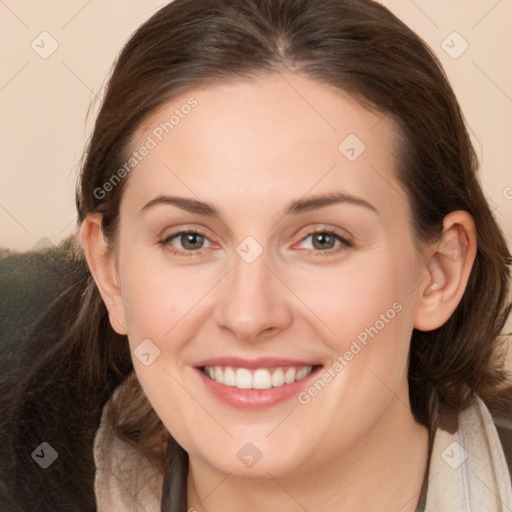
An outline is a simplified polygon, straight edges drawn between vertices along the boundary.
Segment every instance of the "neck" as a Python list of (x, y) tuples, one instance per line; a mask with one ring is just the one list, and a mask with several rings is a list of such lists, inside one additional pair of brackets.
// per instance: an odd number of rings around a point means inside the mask
[(243, 510), (247, 512), (278, 509), (282, 512), (296, 512), (300, 510), (321, 510), (325, 512), (347, 512), (357, 510), (399, 510), (403, 512), (415, 512), (420, 495), (428, 460), (428, 430), (415, 422), (406, 399), (396, 396), (378, 422), (347, 450), (333, 454), (332, 458), (315, 467), (302, 467), (286, 473), (257, 479), (242, 478), (225, 474), (196, 458), (190, 458), (187, 489), (188, 509), (203, 512), (229, 512)]

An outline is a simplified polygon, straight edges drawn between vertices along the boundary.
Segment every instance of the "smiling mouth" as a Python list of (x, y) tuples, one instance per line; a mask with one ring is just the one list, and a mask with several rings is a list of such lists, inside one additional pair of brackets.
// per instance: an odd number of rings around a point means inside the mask
[(301, 380), (305, 378), (311, 374), (315, 366), (292, 366), (271, 368), (239, 368), (228, 366), (204, 366), (201, 369), (204, 374), (212, 380), (225, 386), (246, 390), (251, 389), (261, 390), (285, 386)]

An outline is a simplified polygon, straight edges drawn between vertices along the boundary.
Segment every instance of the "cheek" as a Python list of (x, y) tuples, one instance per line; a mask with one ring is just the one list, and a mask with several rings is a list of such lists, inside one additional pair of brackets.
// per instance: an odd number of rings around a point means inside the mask
[[(323, 342), (331, 348), (332, 358), (325, 377), (330, 392), (324, 393), (322, 382), (299, 397), (299, 402), (305, 404), (311, 403), (314, 410), (332, 410), (331, 422), (338, 422), (339, 404), (358, 413), (360, 422), (371, 422), (391, 399), (392, 390), (401, 393), (407, 384), (407, 369), (409, 345), (413, 327), (413, 309), (410, 303), (415, 280), (415, 269), (403, 263), (412, 260), (410, 255), (403, 259), (397, 258), (389, 251), (378, 251), (363, 263), (357, 260), (336, 272), (324, 273), (317, 271), (308, 284), (300, 285), (299, 281), (295, 282), (297, 293), (318, 317), (314, 323), (321, 329)], [(359, 429), (354, 418), (353, 429)], [(311, 287), (311, 282), (315, 282), (315, 288)]]
[[(200, 300), (212, 286), (211, 276), (203, 275), (196, 270), (178, 271), (153, 259), (143, 249), (138, 253), (132, 248), (130, 253), (125, 256), (121, 269), (123, 302), (128, 330), (128, 337), (135, 372), (145, 394), (158, 415), (164, 422), (167, 429), (183, 444), (188, 445), (190, 435), (185, 425), (190, 424), (201, 426), (204, 432), (212, 428), (209, 418), (204, 416), (204, 410), (191, 399), (187, 386), (183, 384), (184, 350), (190, 340), (197, 335), (198, 322), (195, 316), (201, 308)], [(144, 353), (150, 355), (144, 361)], [(182, 420), (186, 415), (187, 423)]]
[[(323, 434), (327, 440), (331, 434), (331, 430), (347, 433), (347, 439), (359, 432), (363, 432), (375, 422), (396, 394), (406, 401), (408, 352), (413, 323), (411, 310), (409, 306), (411, 285), (414, 281), (414, 269), (407, 267), (397, 259), (381, 252), (364, 265), (355, 263), (337, 272), (331, 272), (322, 276), (320, 272), (316, 272), (315, 289), (305, 285), (297, 292), (318, 317), (315, 323), (321, 329), (324, 343), (332, 349), (333, 356), (330, 364), (316, 381), (298, 397), (298, 401), (313, 416), (323, 417), (329, 427)], [(333, 446), (338, 442), (334, 436), (332, 440)]]
[(154, 339), (157, 344), (162, 340), (172, 338), (172, 332), (176, 325), (181, 331), (187, 323), (181, 321), (193, 313), (195, 307), (211, 286), (212, 276), (191, 268), (184, 270), (174, 270), (168, 265), (164, 265), (155, 258), (143, 257), (144, 251), (140, 251), (142, 257), (137, 257), (137, 253), (132, 250), (131, 255), (125, 258), (122, 270), (122, 296), (130, 342), (132, 344), (144, 338)]
[(322, 269), (313, 269), (307, 278), (294, 278), (290, 275), (291, 286), (312, 313), (311, 320), (322, 329), (325, 340), (339, 355), (350, 349), (352, 341), (357, 340), (364, 346), (370, 340), (379, 337), (381, 345), (385, 344), (396, 345), (408, 341), (407, 333), (412, 325), (412, 319), (408, 308), (409, 296), (414, 284), (414, 270), (402, 263), (391, 254), (382, 250), (371, 254), (369, 258), (352, 261), (338, 268)]

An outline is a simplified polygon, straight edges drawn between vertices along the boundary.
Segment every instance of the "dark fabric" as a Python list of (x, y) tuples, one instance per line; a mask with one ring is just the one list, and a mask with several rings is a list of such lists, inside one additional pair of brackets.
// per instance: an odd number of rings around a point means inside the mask
[(0, 375), (3, 381), (11, 370), (16, 370), (22, 350), (20, 349), (34, 325), (38, 322), (47, 311), (49, 306), (67, 287), (67, 283), (62, 279), (63, 275), (70, 275), (79, 270), (80, 266), (77, 262), (72, 262), (56, 249), (40, 252), (15, 253), (4, 249), (0, 249), (0, 348), (2, 356), (0, 360)]
[[(2, 424), (12, 411), (16, 410), (21, 420), (0, 429), (0, 511), (96, 512), (96, 502), (94, 488), (95, 465), (93, 455), (93, 441), (100, 422), (102, 408), (119, 382), (114, 374), (106, 386), (91, 386), (85, 389), (73, 380), (83, 362), (78, 356), (64, 362), (54, 348), (63, 335), (64, 319), (80, 310), (81, 294), (75, 291), (77, 287), (82, 287), (88, 274), (82, 262), (68, 256), (68, 244), (50, 250), (18, 254), (7, 251), (0, 251), (0, 393), (2, 398), (21, 382), (26, 388), (22, 405), (1, 400), (0, 420)], [(42, 443), (48, 443), (58, 456), (49, 467), (43, 468), (32, 455)], [(49, 383), (47, 377), (50, 371), (56, 378)], [(51, 401), (52, 396), (60, 396), (61, 400)]]
[(512, 429), (508, 428), (504, 426), (497, 426), (497, 429), (504, 452), (510, 474), (512, 475)]
[(169, 438), (163, 482), (163, 488), (161, 512), (187, 512), (187, 487), (188, 465), (188, 454), (171, 438)]

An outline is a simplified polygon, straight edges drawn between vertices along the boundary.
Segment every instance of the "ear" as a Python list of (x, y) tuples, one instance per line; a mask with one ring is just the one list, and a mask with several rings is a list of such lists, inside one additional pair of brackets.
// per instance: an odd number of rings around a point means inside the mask
[(443, 223), (443, 233), (440, 241), (427, 248), (426, 270), (428, 271), (428, 277), (420, 289), (420, 298), (416, 310), (414, 320), (414, 327), (419, 330), (426, 331), (433, 330), (443, 325), (450, 317), (458, 305), (464, 293), (476, 255), (476, 231), (474, 221), (471, 215), (465, 211), (454, 211), (445, 217)]
[(80, 231), (80, 236), (89, 268), (109, 313), (109, 318), (113, 329), (119, 334), (127, 335), (126, 323), (118, 274), (116, 265), (114, 252), (105, 240), (101, 226), (102, 222), (102, 215), (99, 213), (92, 213), (87, 215), (82, 224)]

